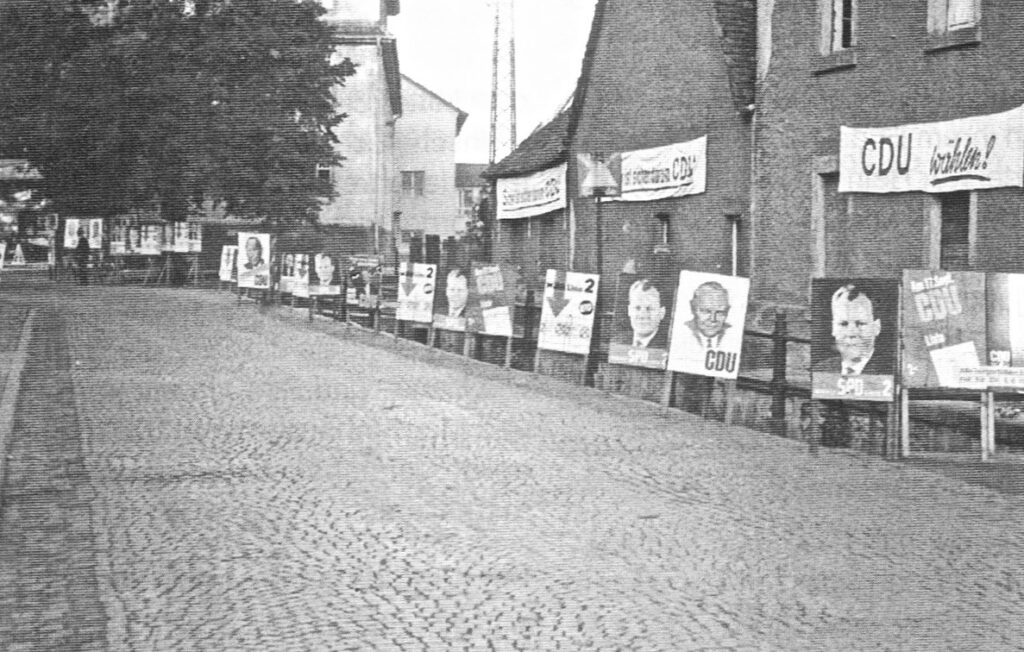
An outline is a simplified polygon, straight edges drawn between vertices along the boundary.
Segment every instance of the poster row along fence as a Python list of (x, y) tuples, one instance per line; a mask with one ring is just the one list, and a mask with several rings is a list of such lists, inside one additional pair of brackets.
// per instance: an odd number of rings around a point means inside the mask
[[(123, 255), (128, 254), (158, 256), (165, 252), (184, 253), (198, 253), (202, 251), (202, 226), (194, 222), (176, 222), (178, 223), (146, 224), (129, 226), (115, 223), (109, 226), (109, 250), (111, 255)], [(91, 249), (98, 250), (102, 248), (104, 233), (104, 220), (100, 218), (81, 219), (75, 218), (67, 218), (64, 225), (63, 244), (64, 249), (74, 249), (78, 243), (79, 232), (87, 238)]]
[[(876, 401), (894, 401), (897, 387), (984, 390), (991, 388), (1024, 388), (1024, 302), (1011, 300), (1024, 295), (1024, 274), (905, 270), (902, 279), (866, 278), (825, 278), (812, 281), (811, 316), (811, 381), (813, 398)], [(659, 275), (620, 273), (615, 291), (608, 354), (609, 363), (729, 379), (738, 378), (749, 292), (748, 278), (683, 270)], [(444, 270), (433, 264), (402, 263), (398, 269), (396, 319), (431, 325), (437, 329), (515, 338), (518, 274), (507, 266), (481, 263)], [(547, 270), (537, 340), (539, 349), (582, 355), (591, 354), (600, 279), (596, 274)], [(376, 308), (381, 294), (380, 260), (374, 257), (351, 257), (344, 273), (328, 254), (283, 253), (275, 287), (296, 297), (341, 296), (351, 305)], [(225, 246), (219, 277), (242, 288), (271, 289), (271, 235), (242, 232), (237, 246)]]

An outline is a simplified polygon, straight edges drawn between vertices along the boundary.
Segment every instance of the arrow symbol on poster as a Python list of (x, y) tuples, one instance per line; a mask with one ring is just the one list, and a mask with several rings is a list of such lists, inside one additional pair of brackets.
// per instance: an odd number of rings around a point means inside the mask
[(571, 302), (565, 296), (564, 290), (561, 294), (555, 293), (547, 297), (547, 300), (552, 312), (552, 314), (556, 316), (560, 314), (563, 309)]
[(407, 279), (400, 284), (404, 292), (407, 296), (411, 296), (412, 292), (416, 285), (415, 281), (413, 281), (411, 277), (407, 277)]

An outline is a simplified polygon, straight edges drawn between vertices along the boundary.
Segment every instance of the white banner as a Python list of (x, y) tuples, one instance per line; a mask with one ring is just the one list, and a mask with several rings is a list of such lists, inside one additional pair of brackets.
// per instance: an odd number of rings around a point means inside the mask
[(937, 193), (1024, 185), (1024, 106), (1001, 113), (939, 122), (875, 128), (840, 127), (840, 192), (887, 193), (915, 191)]
[(413, 263), (410, 275), (409, 263), (402, 261), (399, 268), (399, 281), (398, 304), (396, 314), (397, 320), (427, 323), (431, 323), (433, 312), (433, 302), (435, 294), (437, 265), (420, 263)]
[(564, 164), (526, 176), (501, 179), (497, 180), (497, 219), (515, 219), (536, 216), (566, 207), (566, 178), (567, 164)]
[(703, 136), (695, 140), (648, 149), (623, 152), (621, 160), (621, 194), (611, 200), (620, 201), (649, 201), (704, 193), (706, 189), (706, 157), (707, 137)]
[(584, 355), (589, 354), (595, 315), (599, 275), (571, 272), (561, 273), (550, 268), (546, 274), (545, 286), (537, 346), (541, 349)]

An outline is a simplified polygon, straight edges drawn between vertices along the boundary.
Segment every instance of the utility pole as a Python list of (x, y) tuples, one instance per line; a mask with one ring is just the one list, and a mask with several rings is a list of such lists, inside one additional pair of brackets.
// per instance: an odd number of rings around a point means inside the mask
[(494, 10), (494, 33), (492, 51), (492, 67), (490, 124), (489, 163), (494, 163), (510, 153), (517, 146), (516, 127), (516, 97), (514, 23), (514, 0), (491, 0), (490, 4)]

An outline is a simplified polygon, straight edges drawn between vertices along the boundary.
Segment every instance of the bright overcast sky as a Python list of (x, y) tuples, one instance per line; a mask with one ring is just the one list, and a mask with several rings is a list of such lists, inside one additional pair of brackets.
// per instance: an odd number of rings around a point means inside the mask
[[(486, 0), (404, 0), (399, 15), (389, 20), (389, 29), (397, 38), (399, 61), (402, 73), (428, 88), (469, 114), (456, 145), (456, 162), (487, 162), (489, 143), (489, 127), (493, 25), (493, 11)], [(594, 10), (595, 0), (515, 0), (517, 135), (520, 142), (540, 124), (549, 121), (575, 89)]]

